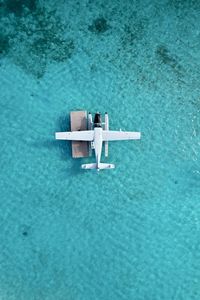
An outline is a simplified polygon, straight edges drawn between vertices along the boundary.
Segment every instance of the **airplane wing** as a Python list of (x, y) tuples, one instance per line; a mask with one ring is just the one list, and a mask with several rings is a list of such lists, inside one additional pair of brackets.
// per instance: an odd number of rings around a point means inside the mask
[(126, 140), (131, 140), (140, 139), (141, 137), (141, 133), (139, 132), (132, 132), (116, 131), (104, 130), (102, 131), (103, 141), (109, 141)]
[(85, 131), (81, 131), (63, 132), (56, 132), (55, 137), (58, 140), (66, 140), (83, 141), (92, 141), (94, 137), (94, 131), (92, 130), (89, 130)]

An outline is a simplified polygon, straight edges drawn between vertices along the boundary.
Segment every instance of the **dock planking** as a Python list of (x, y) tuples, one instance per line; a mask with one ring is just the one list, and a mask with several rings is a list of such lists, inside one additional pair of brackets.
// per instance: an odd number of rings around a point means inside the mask
[[(70, 115), (71, 131), (78, 131), (87, 130), (87, 111), (73, 111), (69, 113), (71, 114)], [(72, 157), (75, 158), (88, 157), (89, 155), (88, 141), (72, 141)]]

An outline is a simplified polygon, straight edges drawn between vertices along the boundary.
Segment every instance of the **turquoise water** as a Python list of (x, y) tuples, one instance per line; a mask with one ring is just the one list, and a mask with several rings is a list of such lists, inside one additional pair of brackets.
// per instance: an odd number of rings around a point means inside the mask
[[(1, 59), (0, 84), (1, 89), (0, 112), (1, 159), (0, 192), (0, 300), (116, 300), (121, 299), (130, 300), (183, 300), (200, 299), (200, 171), (199, 163), (200, 131), (200, 38), (199, 19), (200, 5), (198, 1), (143, 1), (57, 1), (16, 1), (6, 0), (0, 2), (1, 13), (0, 55)], [(116, 169), (98, 172), (80, 170), (81, 163), (93, 162), (94, 158), (72, 160), (70, 143), (54, 141), (54, 131), (69, 130), (69, 112), (76, 109), (109, 112), (111, 130), (131, 130), (143, 132), (141, 141), (112, 142), (109, 146), (109, 158), (102, 157), (102, 162), (116, 163)]]

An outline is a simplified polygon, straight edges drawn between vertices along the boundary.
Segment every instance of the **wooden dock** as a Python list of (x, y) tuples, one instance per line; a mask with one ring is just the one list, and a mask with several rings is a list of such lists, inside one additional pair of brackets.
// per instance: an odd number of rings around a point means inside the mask
[[(87, 130), (87, 111), (73, 111), (69, 113), (71, 114), (70, 115), (71, 131), (78, 131)], [(72, 141), (72, 157), (75, 158), (88, 157), (89, 155), (89, 151), (88, 142), (86, 141)]]

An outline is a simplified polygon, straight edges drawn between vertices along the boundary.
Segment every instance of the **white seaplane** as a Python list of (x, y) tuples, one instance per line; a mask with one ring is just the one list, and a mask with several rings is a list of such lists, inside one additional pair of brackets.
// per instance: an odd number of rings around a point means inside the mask
[[(111, 169), (115, 168), (115, 164), (105, 163), (100, 163), (101, 158), (102, 148), (103, 142), (105, 149), (105, 156), (108, 157), (108, 141), (131, 140), (137, 140), (141, 138), (141, 132), (137, 132), (113, 131), (109, 130), (109, 120), (108, 115), (109, 114), (105, 113), (105, 120), (106, 121), (102, 122), (101, 115), (98, 111), (94, 117), (94, 122), (92, 119), (92, 114), (88, 112), (86, 123), (87, 121), (87, 130), (83, 130), (79, 129), (75, 131), (65, 132), (56, 132), (55, 137), (58, 141), (59, 140), (84, 141), (88, 143), (88, 150), (89, 156), (91, 156), (92, 150), (94, 150), (96, 159), (96, 163), (82, 164), (81, 167), (83, 169), (97, 169), (98, 171), (101, 169)], [(88, 155), (84, 155), (82, 156), (73, 156), (76, 157), (83, 157)], [(79, 143), (79, 148), (83, 144)]]

